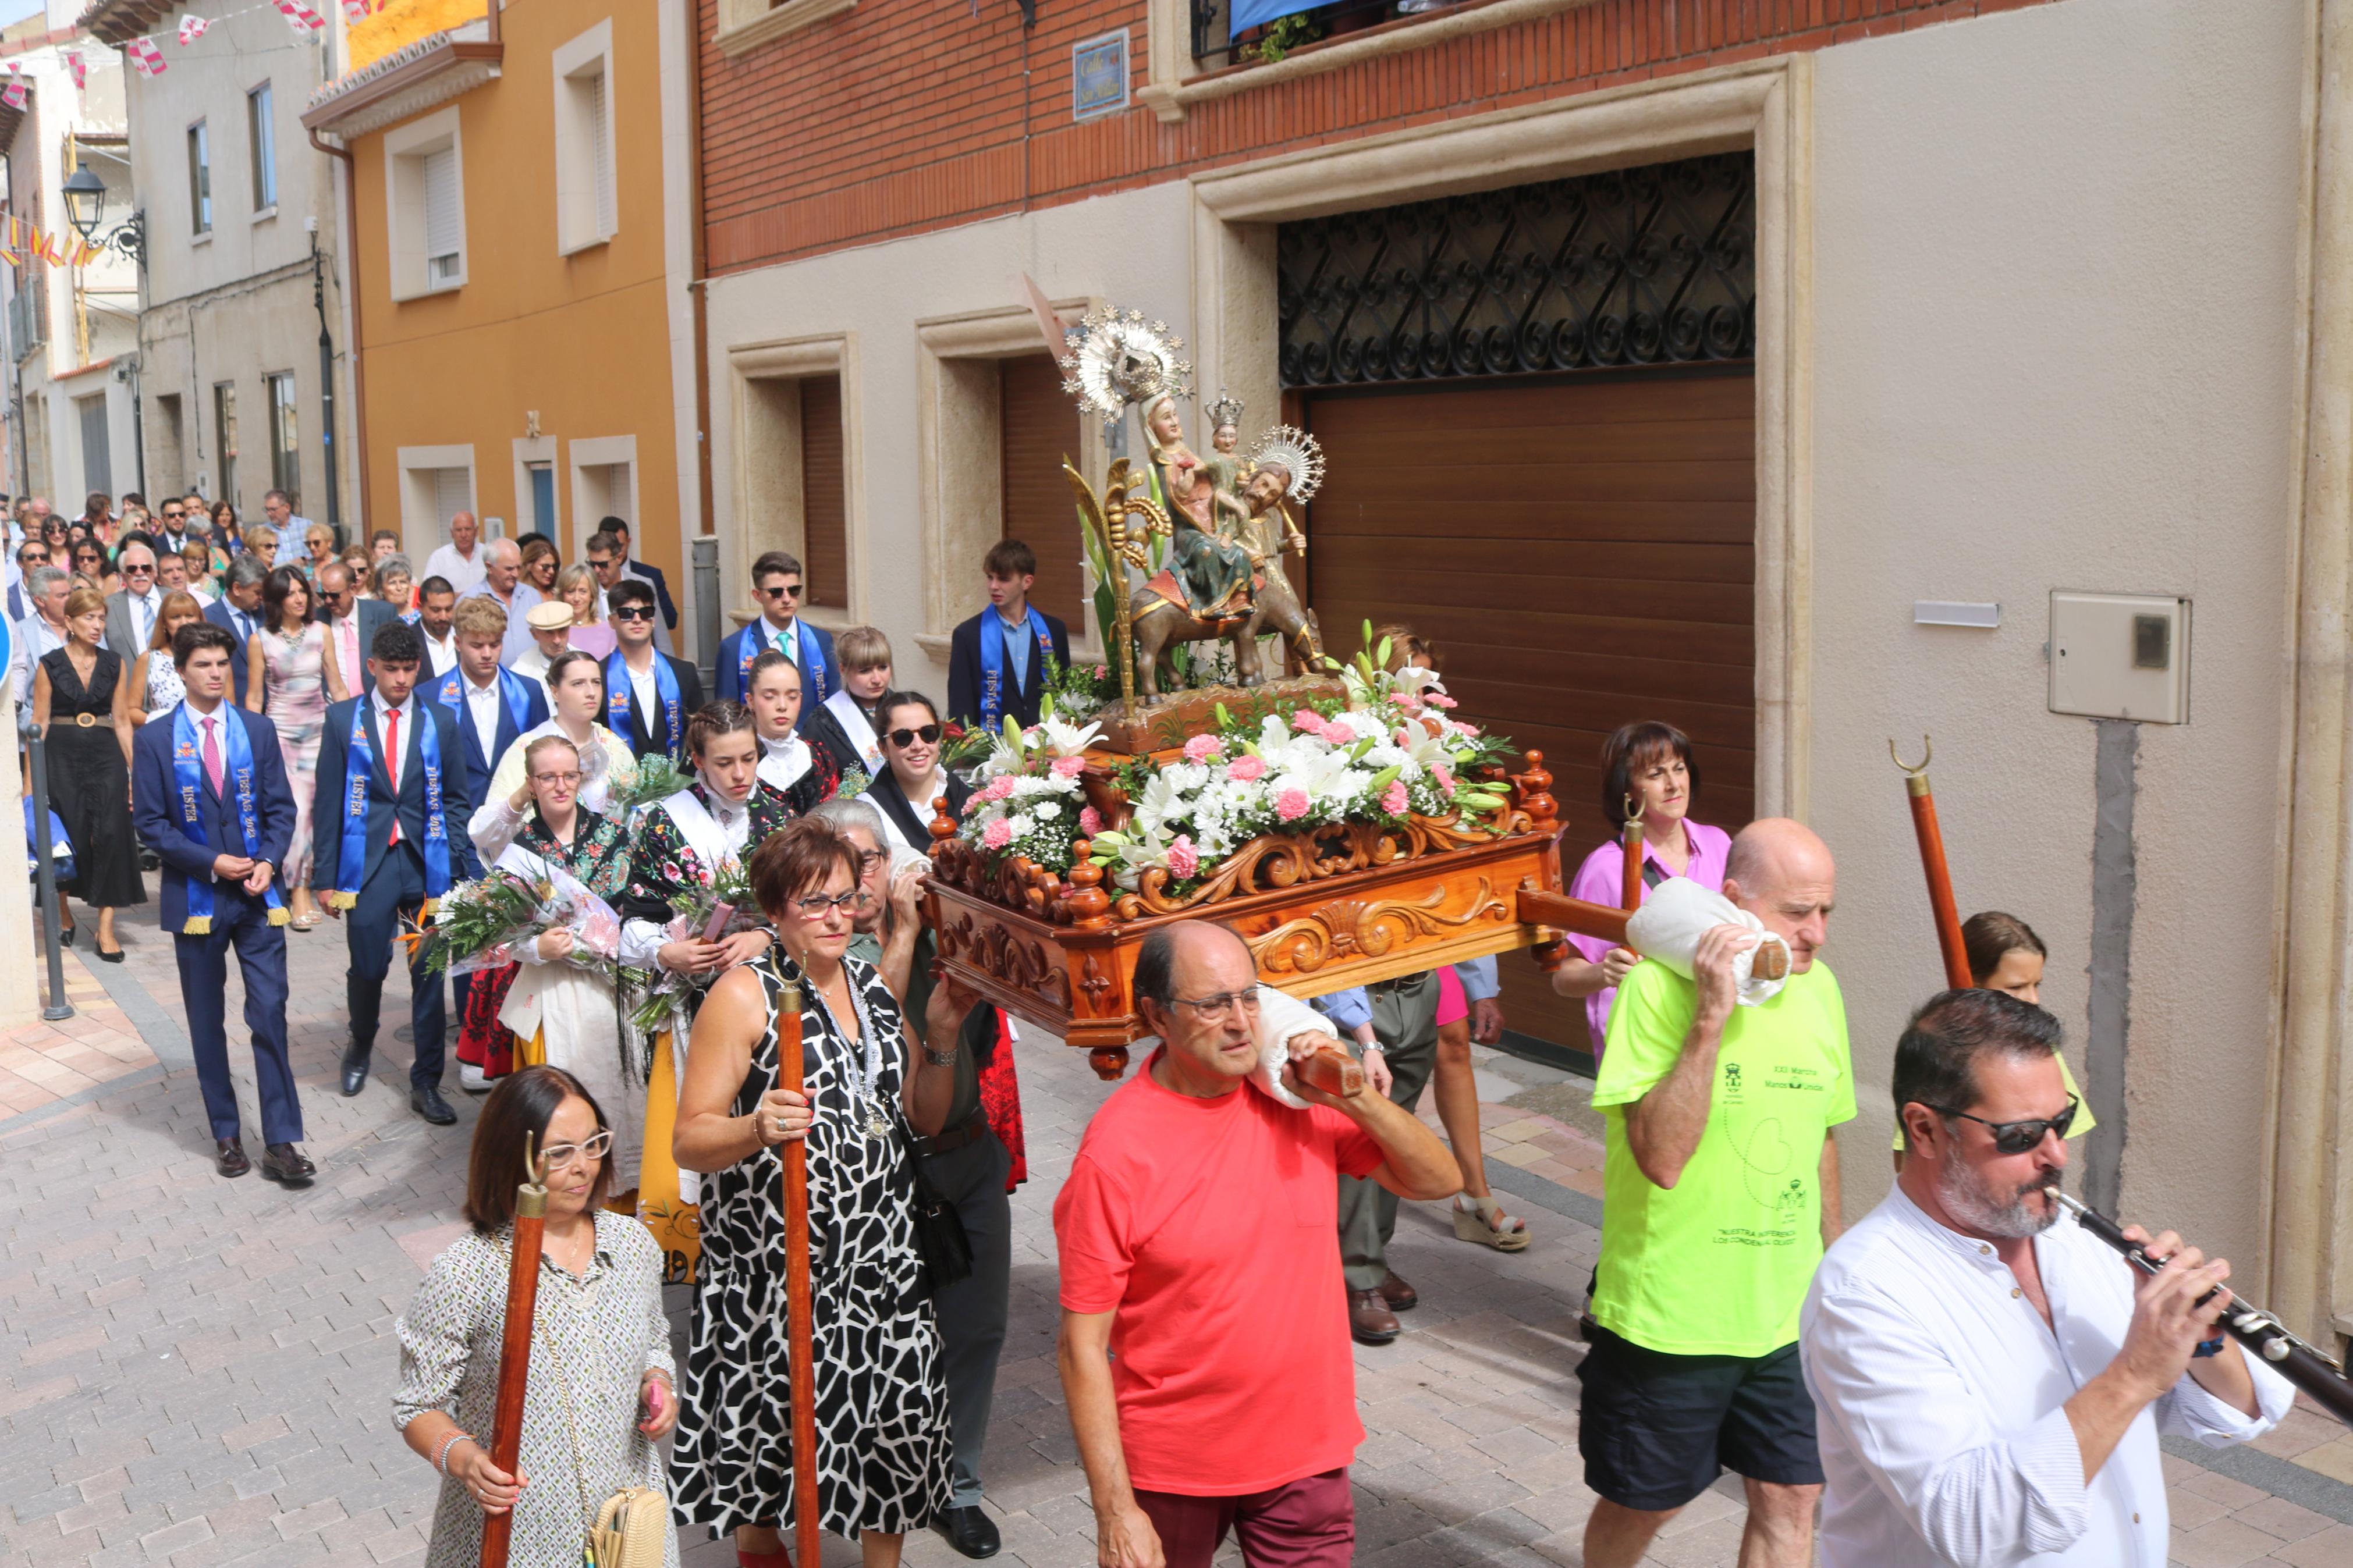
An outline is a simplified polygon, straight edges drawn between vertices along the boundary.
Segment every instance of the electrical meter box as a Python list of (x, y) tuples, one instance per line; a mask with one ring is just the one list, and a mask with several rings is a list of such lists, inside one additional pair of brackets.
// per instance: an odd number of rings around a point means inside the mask
[(2052, 712), (2158, 723), (2180, 724), (2189, 721), (2190, 602), (2188, 598), (2054, 591), (2051, 596), (2048, 707)]

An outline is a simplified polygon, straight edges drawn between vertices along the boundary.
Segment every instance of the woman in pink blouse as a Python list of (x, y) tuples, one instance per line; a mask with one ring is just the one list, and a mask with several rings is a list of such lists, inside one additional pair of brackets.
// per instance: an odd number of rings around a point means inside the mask
[[(1571, 897), (1612, 906), (1621, 902), (1623, 852), (1614, 830), (1623, 830), (1629, 796), (1640, 806), (1643, 826), (1643, 880), (1647, 889), (1670, 877), (1684, 876), (1720, 892), (1731, 840), (1725, 831), (1689, 820), (1687, 813), (1700, 781), (1688, 737), (1672, 724), (1645, 721), (1621, 727), (1604, 743), (1602, 804), (1614, 835), (1588, 854), (1568, 888)], [(1556, 993), (1564, 996), (1585, 998), (1594, 1057), (1599, 1062), (1615, 989), (1639, 958), (1627, 948), (1613, 947), (1599, 939), (1570, 933), (1574, 953), (1551, 977)]]

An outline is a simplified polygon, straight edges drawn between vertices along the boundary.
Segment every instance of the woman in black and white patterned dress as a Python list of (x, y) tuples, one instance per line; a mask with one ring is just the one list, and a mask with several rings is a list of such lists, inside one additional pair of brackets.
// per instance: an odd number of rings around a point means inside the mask
[[(797, 1137), (807, 1141), (819, 1510), (823, 1527), (859, 1541), (867, 1568), (894, 1568), (904, 1534), (948, 1507), (950, 1446), (934, 1310), (923, 1282), (913, 1232), (912, 1173), (892, 1122), (901, 1112), (917, 1133), (936, 1133), (954, 1093), (955, 1057), (913, 1047), (891, 993), (873, 967), (845, 956), (860, 893), (857, 851), (826, 822), (801, 818), (771, 837), (753, 858), (752, 884), (777, 931), (778, 946), (717, 981), (695, 1020), (674, 1141), (681, 1165), (707, 1173), (701, 1222), (702, 1252), (672, 1479), (675, 1520), (734, 1532), (740, 1561), (755, 1568), (785, 1562), (779, 1533), (793, 1529), (784, 1219), (777, 1144)], [(779, 989), (787, 979), (803, 984), (804, 1094), (776, 1089)]]

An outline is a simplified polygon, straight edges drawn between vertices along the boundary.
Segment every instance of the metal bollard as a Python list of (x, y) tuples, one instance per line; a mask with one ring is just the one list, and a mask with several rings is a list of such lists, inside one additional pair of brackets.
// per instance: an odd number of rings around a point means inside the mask
[(46, 732), (40, 725), (26, 725), (29, 778), (34, 806), (34, 848), (37, 881), (48, 976), (48, 1002), (43, 1012), (44, 1020), (56, 1021), (72, 1016), (75, 1009), (66, 1001), (62, 956), (59, 898), (55, 870), (46, 761)]

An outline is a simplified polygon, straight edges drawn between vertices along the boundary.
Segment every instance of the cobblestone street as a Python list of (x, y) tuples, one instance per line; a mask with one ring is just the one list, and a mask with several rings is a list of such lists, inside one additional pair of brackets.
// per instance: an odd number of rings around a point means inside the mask
[[(343, 944), (338, 925), (292, 936), (294, 1056), (319, 1183), (306, 1193), (216, 1177), (187, 1053), (169, 942), (155, 931), (152, 904), (122, 923), (129, 963), (112, 970), (66, 956), (74, 1018), (0, 1040), (0, 1177), (13, 1215), (0, 1281), (0, 1565), (420, 1563), (438, 1482), (389, 1426), (396, 1351), (392, 1327), (427, 1261), (455, 1235), (468, 1139), (478, 1102), (446, 1083), (460, 1125), (431, 1129), (406, 1106), (406, 1043), (385, 1038), (367, 1092), (343, 1100), (332, 1082), (343, 1037)], [(1394, 1347), (1356, 1352), (1367, 1438), (1356, 1458), (1360, 1563), (1369, 1565), (1573, 1563), (1590, 1500), (1576, 1450), (1576, 1316), (1599, 1237), (1599, 1127), (1574, 1079), (1498, 1057), (1481, 1068), (1491, 1164), (1537, 1242), (1516, 1258), (1455, 1243), (1439, 1205), (1409, 1206), (1392, 1258), (1423, 1297)], [(1079, 1568), (1094, 1562), (1092, 1527), (1052, 1364), (1055, 1281), (1049, 1208), (1086, 1120), (1105, 1092), (1078, 1054), (1033, 1038), (1021, 1058), (1032, 1178), (1017, 1197), (1013, 1310), (985, 1472), (1010, 1565)], [(2261, 1562), (2331, 1568), (2353, 1563), (2353, 1436), (2302, 1410), (2256, 1449), (2169, 1459), (2176, 1561), (2199, 1568)], [(1651, 1560), (1677, 1566), (1734, 1563), (1742, 1511), (1728, 1481), (1674, 1521)], [(930, 1535), (911, 1539), (908, 1561), (930, 1566), (962, 1562)], [(685, 1541), (688, 1564), (733, 1563), (724, 1545)], [(233, 1047), (246, 1108), (253, 1107), (249, 1054)], [(397, 972), (385, 997), (387, 1022), (406, 1016)], [(827, 1562), (855, 1563), (855, 1548), (833, 1542)]]

